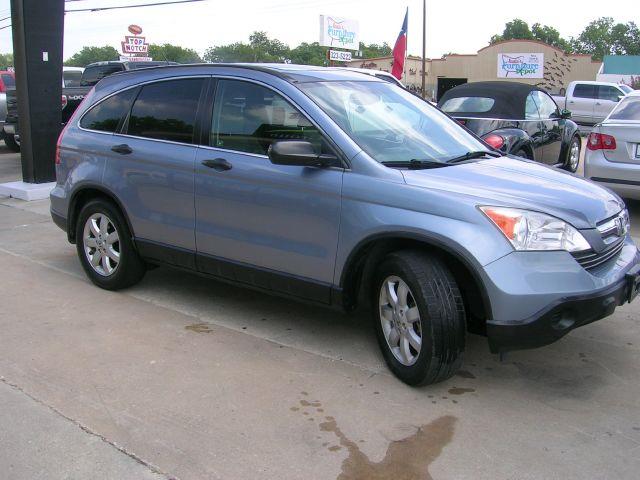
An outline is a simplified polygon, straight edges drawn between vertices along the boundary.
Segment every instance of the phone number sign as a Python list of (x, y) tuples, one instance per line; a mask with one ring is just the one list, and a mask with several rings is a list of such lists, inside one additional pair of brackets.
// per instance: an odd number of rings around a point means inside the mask
[(340, 51), (336, 50), (330, 50), (329, 53), (329, 60), (334, 61), (347, 62), (352, 60), (352, 56), (351, 52)]
[(147, 54), (149, 45), (145, 42), (146, 38), (137, 36), (126, 36), (125, 41), (121, 42), (122, 48), (122, 52), (126, 54)]

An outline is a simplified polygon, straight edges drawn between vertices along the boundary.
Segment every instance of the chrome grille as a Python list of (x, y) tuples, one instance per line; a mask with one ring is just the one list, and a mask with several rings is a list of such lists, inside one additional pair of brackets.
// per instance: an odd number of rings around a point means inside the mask
[(586, 251), (573, 253), (574, 259), (584, 268), (588, 270), (593, 269), (616, 257), (620, 252), (624, 245), (624, 240), (629, 228), (629, 219), (627, 211), (625, 209), (617, 215), (602, 222), (596, 227), (606, 247), (601, 252), (596, 252), (591, 249)]
[(622, 237), (615, 242), (609, 245), (604, 251), (597, 253), (592, 250), (574, 253), (573, 256), (580, 265), (587, 270), (595, 268), (600, 265), (617, 256), (624, 246), (624, 238)]

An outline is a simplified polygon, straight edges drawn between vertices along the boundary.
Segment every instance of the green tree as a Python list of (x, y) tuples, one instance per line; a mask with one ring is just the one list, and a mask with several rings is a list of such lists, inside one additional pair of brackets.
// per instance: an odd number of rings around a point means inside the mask
[(13, 54), (9, 53), (5, 54), (0, 54), (0, 70), (5, 70), (9, 67), (13, 67)]
[(289, 51), (289, 47), (283, 43), (276, 39), (270, 39), (265, 32), (257, 31), (249, 36), (249, 44), (239, 42), (227, 45), (218, 46), (207, 49), (204, 55), (205, 60), (211, 62), (268, 62), (283, 63), (288, 61)]
[(89, 47), (85, 46), (82, 50), (78, 52), (65, 61), (64, 65), (69, 66), (84, 67), (92, 62), (115, 60), (119, 59), (119, 54), (116, 49), (111, 46), (96, 47), (94, 46)]
[(314, 65), (323, 66), (328, 64), (326, 57), (327, 48), (320, 46), (318, 42), (309, 43), (303, 42), (295, 48), (290, 51), (289, 55), (289, 59), (293, 64)]
[(557, 30), (551, 26), (543, 25), (539, 23), (535, 23), (531, 29), (533, 39), (538, 40), (561, 49), (567, 52), (571, 52), (571, 47), (570, 42), (562, 38)]
[(359, 46), (359, 50), (362, 51), (362, 58), (374, 58), (379, 57), (390, 56), (392, 52), (392, 48), (390, 46), (387, 42), (381, 44), (371, 44), (367, 45), (360, 41)]
[(515, 18), (511, 21), (506, 23), (503, 33), (500, 35), (495, 35), (491, 37), (491, 43), (495, 43), (499, 41), (515, 39), (533, 39), (533, 35), (527, 23), (523, 20)]
[(203, 61), (195, 50), (174, 45), (167, 43), (161, 45), (155, 44), (149, 44), (149, 56), (156, 60), (163, 60), (181, 63), (198, 63)]
[(572, 40), (572, 46), (577, 53), (584, 53), (592, 55), (595, 59), (600, 60), (606, 55), (612, 54), (629, 55), (640, 55), (640, 31), (638, 27), (634, 22), (622, 23), (615, 23), (612, 17), (601, 17), (589, 23), (578, 37)]
[(250, 45), (240, 42), (231, 44), (218, 46), (207, 49), (204, 55), (204, 60), (208, 62), (218, 63), (223, 62), (252, 62), (254, 58), (254, 53), (252, 48)]

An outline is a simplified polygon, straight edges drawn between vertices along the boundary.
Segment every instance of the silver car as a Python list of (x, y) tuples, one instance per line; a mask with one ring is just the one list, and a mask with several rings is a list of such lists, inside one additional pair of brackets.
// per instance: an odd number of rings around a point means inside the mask
[(640, 91), (634, 91), (623, 99), (602, 123), (595, 126), (587, 141), (587, 148), (585, 156), (585, 177), (608, 187), (615, 191), (622, 197), (636, 199), (640, 199)]

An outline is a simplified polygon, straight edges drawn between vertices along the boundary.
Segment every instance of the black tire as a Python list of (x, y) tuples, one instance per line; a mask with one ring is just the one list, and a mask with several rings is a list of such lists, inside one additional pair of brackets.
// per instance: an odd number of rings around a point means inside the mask
[[(372, 296), (373, 319), (379, 344), (386, 362), (392, 372), (401, 380), (409, 385), (416, 386), (436, 383), (451, 377), (462, 366), (465, 344), (466, 324), (463, 300), (455, 280), (446, 265), (438, 258), (418, 250), (407, 250), (389, 254), (381, 263), (375, 274)], [(413, 326), (420, 322), (420, 331), (422, 342), (417, 358), (412, 365), (405, 365), (397, 359), (384, 334), (381, 318), (381, 290), (388, 277), (399, 277), (407, 284), (414, 302), (418, 309), (420, 317)]]
[(526, 159), (530, 159), (529, 155), (527, 151), (523, 149), (519, 149), (515, 154), (516, 156), (521, 157)]
[(6, 134), (5, 132), (4, 139), (5, 143), (9, 150), (16, 153), (20, 152), (20, 144), (15, 140), (15, 136), (11, 134)]
[[(145, 264), (140, 258), (134, 246), (131, 233), (123, 216), (119, 209), (110, 202), (102, 199), (95, 199), (84, 205), (79, 214), (76, 226), (76, 241), (77, 253), (85, 273), (94, 284), (104, 289), (111, 290), (117, 290), (129, 287), (139, 282), (143, 277), (146, 271)], [(119, 239), (116, 246), (119, 251), (119, 261), (111, 274), (106, 275), (98, 273), (91, 264), (85, 252), (85, 244), (84, 231), (88, 218), (100, 214), (105, 215), (109, 220)]]
[[(562, 168), (568, 172), (575, 173), (578, 169), (581, 150), (581, 140), (579, 136), (575, 135), (572, 139), (570, 143), (567, 151), (566, 158), (564, 164)], [(571, 153), (575, 144), (577, 147), (577, 161), (573, 166), (571, 163)]]

